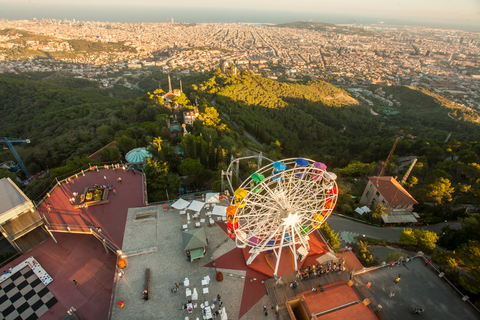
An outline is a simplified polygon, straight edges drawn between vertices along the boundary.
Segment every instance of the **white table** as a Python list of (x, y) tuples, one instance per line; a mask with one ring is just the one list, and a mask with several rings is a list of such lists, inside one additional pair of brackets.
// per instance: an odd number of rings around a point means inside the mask
[(206, 307), (205, 310), (205, 315), (207, 319), (213, 318), (212, 317), (212, 313), (210, 307)]
[(192, 295), (192, 293), (190, 289), (188, 287), (186, 290), (186, 295), (187, 297)]
[(195, 225), (195, 227), (200, 228), (198, 227), (202, 227), (201, 226), (200, 222), (196, 222)]
[(189, 280), (190, 279), (186, 278), (184, 280), (184, 286), (187, 287), (189, 286)]
[(203, 279), (202, 281), (202, 285), (208, 285), (209, 283), (207, 280)]
[(185, 230), (189, 229), (188, 228), (188, 226), (189, 225), (186, 224), (182, 225), (182, 229)]
[(209, 291), (208, 287), (204, 287), (203, 290), (203, 294), (208, 294), (209, 292)]
[(201, 219), (200, 220), (201, 223), (205, 223), (205, 219), (203, 218)]

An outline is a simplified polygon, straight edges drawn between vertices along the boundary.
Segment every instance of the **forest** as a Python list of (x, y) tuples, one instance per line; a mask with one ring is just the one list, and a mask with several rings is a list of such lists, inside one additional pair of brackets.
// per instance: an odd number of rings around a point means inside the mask
[[(340, 193), (336, 212), (378, 224), (382, 213), (381, 207), (362, 217), (355, 214), (354, 210), (365, 186), (367, 177), (378, 174), (395, 141), (399, 138), (393, 155), (385, 168), (384, 174), (402, 177), (406, 168), (396, 171), (401, 156), (415, 156), (419, 159), (407, 181), (406, 188), (419, 203), (415, 208), (424, 223), (434, 223), (446, 220), (458, 220), (463, 224), (461, 230), (445, 228), (437, 244), (450, 251), (432, 251), (434, 260), (443, 265), (459, 285), (476, 297), (480, 286), (480, 217), (478, 210), (480, 203), (480, 147), (477, 142), (480, 131), (477, 114), (431, 92), (410, 87), (388, 87), (372, 86), (369, 90), (381, 88), (401, 103), (387, 113), (383, 105), (366, 106), (346, 91), (321, 81), (295, 82), (280, 82), (246, 73), (235, 75), (219, 70), (183, 80), (184, 92), (166, 104), (161, 97), (164, 91), (156, 88), (156, 80), (138, 79), (152, 89), (149, 93), (139, 92), (130, 99), (121, 99), (123, 93), (100, 89), (97, 83), (81, 79), (0, 75), (0, 137), (32, 140), (30, 144), (15, 144), (16, 148), (31, 174), (49, 172), (22, 187), (33, 200), (42, 196), (54, 179), (67, 176), (88, 163), (107, 163), (121, 160), (128, 151), (136, 147), (148, 147), (153, 155), (145, 169), (147, 180), (149, 202), (166, 200), (166, 189), (170, 195), (177, 195), (180, 187), (193, 191), (203, 189), (220, 190), (220, 173), (227, 168), (231, 158), (262, 152), (273, 161), (287, 157), (305, 157), (326, 163), (329, 169), (337, 174)], [(187, 135), (175, 131), (169, 126), (183, 123), (183, 110), (199, 109), (199, 116), (193, 125), (186, 125)], [(87, 157), (113, 140), (117, 141), (117, 147), (104, 149), (97, 161)], [(240, 167), (244, 179), (255, 170), (254, 164), (244, 163)], [(0, 153), (0, 161), (14, 160), (10, 150), (4, 148)], [(0, 168), (0, 176), (15, 177), (12, 172)], [(246, 137), (243, 132), (251, 134), (260, 144)], [(164, 76), (155, 75), (156, 79), (166, 80)]]

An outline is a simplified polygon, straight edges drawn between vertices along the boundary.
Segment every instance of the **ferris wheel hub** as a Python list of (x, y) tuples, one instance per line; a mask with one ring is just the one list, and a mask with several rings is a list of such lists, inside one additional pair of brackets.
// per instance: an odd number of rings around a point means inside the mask
[(282, 225), (288, 227), (294, 226), (301, 222), (301, 216), (300, 216), (296, 213), (290, 213), (288, 216), (288, 217), (282, 219), (283, 221)]

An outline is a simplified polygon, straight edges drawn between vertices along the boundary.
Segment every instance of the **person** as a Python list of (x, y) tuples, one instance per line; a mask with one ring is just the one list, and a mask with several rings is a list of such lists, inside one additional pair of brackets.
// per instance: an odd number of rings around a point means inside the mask
[(395, 296), (395, 292), (393, 290), (389, 295), (390, 299), (391, 298)]
[(9, 267), (8, 271), (10, 272), (8, 273), (12, 273), (13, 270), (12, 267)]
[(118, 177), (117, 180), (118, 183), (121, 183), (122, 181), (121, 177)]
[(413, 314), (420, 314), (424, 312), (424, 309), (422, 308), (416, 308), (413, 310)]
[(6, 271), (4, 271), (3, 274), (6, 275), (9, 273)]
[(312, 289), (313, 292), (316, 292), (317, 290), (314, 286)]
[(427, 266), (432, 262), (429, 260), (427, 260), (425, 264), (425, 266)]
[(263, 311), (266, 312), (267, 308), (267, 307), (265, 304), (263, 307)]
[(144, 290), (142, 294), (142, 296), (144, 300), (148, 300), (148, 291), (146, 290)]
[(78, 287), (78, 281), (77, 280), (73, 280), (74, 285), (77, 287)]
[(175, 283), (175, 287), (178, 289), (179, 288), (179, 284), (177, 283)]
[(114, 195), (118, 194), (116, 192), (116, 190), (115, 187), (112, 191)]
[(400, 273), (396, 279), (395, 278), (395, 283), (397, 283), (401, 280), (401, 276)]

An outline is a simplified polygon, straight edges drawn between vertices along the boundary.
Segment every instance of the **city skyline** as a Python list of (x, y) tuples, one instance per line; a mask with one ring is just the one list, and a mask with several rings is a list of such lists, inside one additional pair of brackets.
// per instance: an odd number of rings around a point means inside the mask
[(164, 22), (168, 19), (174, 18), (175, 22), (263, 22), (278, 23), (302, 20), (309, 20), (321, 22), (366, 24), (382, 22), (387, 23), (410, 24), (451, 27), (464, 25), (480, 30), (480, 2), (473, 0), (460, 0), (455, 2), (447, 0), (425, 0), (420, 2), (411, 0), (399, 2), (387, 2), (379, 0), (367, 0), (360, 2), (352, 0), (325, 1), (303, 0), (297, 1), (292, 9), (291, 1), (282, 1), (264, 0), (260, 2), (251, 0), (247, 0), (240, 2), (228, 2), (217, 0), (205, 0), (200, 7), (198, 1), (188, 0), (179, 1), (173, 6), (168, 1), (139, 0), (134, 2), (130, 0), (106, 0), (96, 1), (92, 0), (74, 1), (67, 4), (61, 0), (2, 0), (3, 8), (0, 18), (12, 20), (22, 19), (43, 18), (69, 19), (100, 21), (137, 22)]

